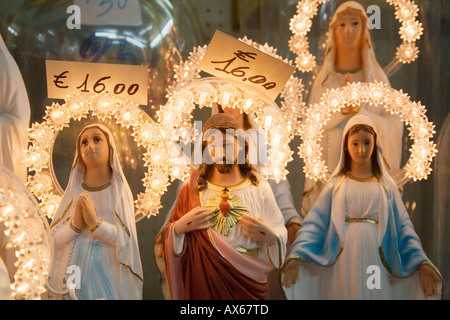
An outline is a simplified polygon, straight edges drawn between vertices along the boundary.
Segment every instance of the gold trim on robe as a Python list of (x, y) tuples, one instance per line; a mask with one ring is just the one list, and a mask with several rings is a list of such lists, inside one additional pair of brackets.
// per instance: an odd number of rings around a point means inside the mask
[(87, 191), (90, 192), (96, 192), (104, 190), (108, 188), (111, 184), (111, 182), (107, 182), (106, 184), (96, 187), (92, 187), (87, 185), (84, 183), (82, 183), (82, 188)]
[(50, 228), (52, 228), (60, 222), (64, 217), (69, 210), (73, 202), (73, 199), (72, 199), (65, 210), (64, 211), (60, 218), (54, 223), (51, 224)]

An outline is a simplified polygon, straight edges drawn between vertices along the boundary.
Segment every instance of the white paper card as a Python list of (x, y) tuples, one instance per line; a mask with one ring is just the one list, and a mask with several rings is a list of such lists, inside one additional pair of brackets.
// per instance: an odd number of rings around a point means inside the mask
[(78, 91), (88, 93), (100, 93), (104, 92), (127, 98), (140, 105), (148, 105), (147, 89), (148, 85), (148, 75), (147, 66), (94, 63), (46, 60), (46, 71), (48, 98), (55, 99), (63, 99), (73, 94)]
[(224, 33), (219, 31), (216, 31), (209, 45), (199, 66), (200, 69), (214, 76), (225, 79), (241, 82), (253, 88), (270, 99), (275, 100), (295, 70), (295, 67)]

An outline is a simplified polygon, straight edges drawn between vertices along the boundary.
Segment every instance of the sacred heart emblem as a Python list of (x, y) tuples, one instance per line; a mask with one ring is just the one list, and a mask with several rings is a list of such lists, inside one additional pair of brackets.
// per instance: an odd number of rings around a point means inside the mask
[(222, 200), (219, 205), (219, 208), (223, 216), (227, 216), (230, 209), (231, 209), (231, 205), (228, 201), (230, 197), (230, 195), (225, 189), (223, 193), (221, 194), (220, 195), (222, 199)]
[(224, 188), (222, 191), (215, 194), (209, 197), (206, 201), (204, 207), (212, 210), (214, 215), (210, 222), (213, 224), (212, 228), (226, 237), (228, 235), (232, 227), (238, 223), (241, 217), (247, 214), (247, 208), (235, 193), (230, 193), (228, 189)]

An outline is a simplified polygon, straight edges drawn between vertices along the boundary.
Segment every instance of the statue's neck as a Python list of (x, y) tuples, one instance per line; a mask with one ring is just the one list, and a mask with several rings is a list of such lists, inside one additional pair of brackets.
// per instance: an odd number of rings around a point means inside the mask
[(362, 66), (362, 62), (361, 53), (359, 49), (353, 48), (341, 48), (336, 51), (335, 62), (335, 68), (341, 71), (351, 72), (351, 71), (360, 69)]
[(94, 187), (101, 186), (111, 181), (112, 177), (112, 173), (111, 169), (109, 165), (106, 165), (108, 166), (89, 168), (87, 168), (85, 173), (84, 176), (84, 183), (89, 186)]
[(221, 174), (216, 168), (214, 168), (210, 178), (209, 181), (213, 184), (220, 186), (231, 186), (236, 185), (242, 182), (243, 178), (244, 179), (241, 173), (238, 165), (234, 165), (230, 173)]
[(364, 178), (369, 177), (373, 175), (372, 170), (372, 165), (370, 160), (368, 163), (363, 164), (359, 164), (355, 162), (352, 161), (350, 169), (350, 174), (355, 177), (360, 178)]

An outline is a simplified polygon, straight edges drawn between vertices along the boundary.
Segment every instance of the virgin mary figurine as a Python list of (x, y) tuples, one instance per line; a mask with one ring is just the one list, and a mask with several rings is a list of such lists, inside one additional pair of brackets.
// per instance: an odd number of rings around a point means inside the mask
[(341, 153), (338, 165), (302, 225), (291, 248), (288, 253), (283, 271), (283, 280), (284, 290), (288, 299), (423, 299), (427, 297), (440, 298), (442, 279), (439, 272), (430, 261), (424, 251), (401, 198), (398, 188), (389, 174), (384, 162), (382, 145), (374, 122), (366, 116), (358, 115), (351, 118), (346, 124), (341, 144)]
[[(308, 105), (319, 103), (323, 94), (329, 89), (336, 89), (352, 82), (362, 82), (366, 83), (377, 81), (390, 85), (389, 80), (376, 58), (370, 35), (370, 31), (367, 26), (367, 15), (363, 6), (355, 1), (346, 1), (339, 6), (332, 18), (328, 32), (324, 62), (312, 86), (309, 98)], [(357, 114), (364, 114), (370, 117), (380, 130), (379, 139), (383, 141), (386, 148), (384, 157), (391, 175), (397, 174), (400, 170), (402, 146), (403, 123), (397, 115), (391, 115), (381, 106), (373, 106), (362, 103), (360, 107), (344, 107), (341, 112), (334, 113), (324, 127), (324, 132), (321, 144), (324, 151), (324, 161), (331, 173), (337, 165), (339, 155), (339, 143), (342, 135), (342, 131), (348, 119)], [(314, 181), (306, 178), (305, 182), (301, 210), (302, 215), (306, 216), (323, 188), (323, 183)]]
[(24, 183), (27, 181), (27, 168), (24, 162), (23, 151), (27, 149), (28, 141), (27, 136), (30, 118), (30, 106), (26, 89), (20, 70), (13, 57), (10, 53), (0, 33), (0, 139), (1, 143), (0, 150), (0, 163), (10, 170)]
[(120, 164), (113, 136), (106, 126), (95, 124), (84, 127), (76, 140), (76, 152), (67, 187), (59, 207), (50, 226), (52, 233), (54, 245), (52, 266), (49, 279), (50, 296), (53, 300), (69, 297), (60, 293), (73, 289), (77, 298), (82, 300), (103, 299), (119, 300), (128, 299), (142, 299), (143, 274), (136, 231), (133, 197)]

